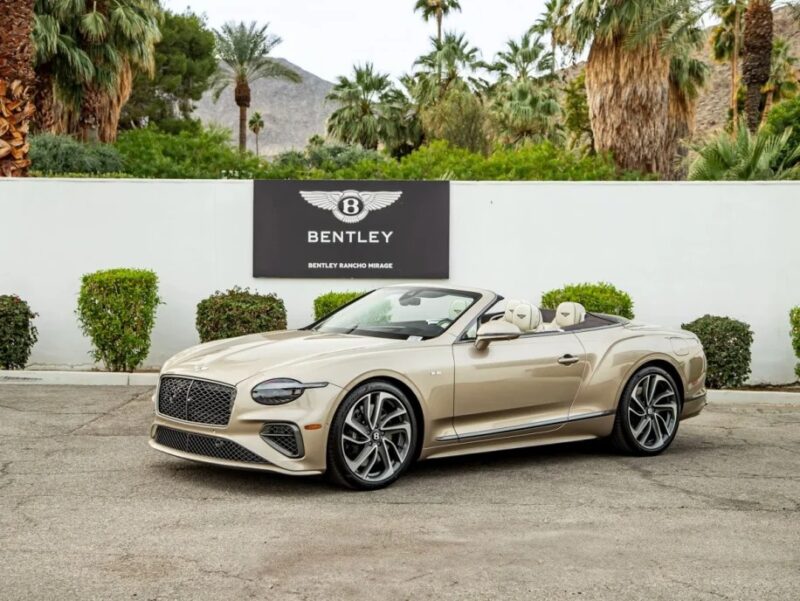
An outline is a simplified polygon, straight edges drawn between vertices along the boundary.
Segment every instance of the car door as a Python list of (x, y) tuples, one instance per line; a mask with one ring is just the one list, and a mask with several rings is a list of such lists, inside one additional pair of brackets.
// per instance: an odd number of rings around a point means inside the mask
[(560, 427), (567, 416), (584, 377), (587, 366), (584, 348), (576, 335), (568, 332), (546, 332), (525, 335), (515, 340), (493, 342), (484, 350), (478, 350), (471, 341), (458, 342), (453, 347), (455, 372), (454, 377), (454, 427), (459, 439), (505, 436), (528, 432), (544, 432)]

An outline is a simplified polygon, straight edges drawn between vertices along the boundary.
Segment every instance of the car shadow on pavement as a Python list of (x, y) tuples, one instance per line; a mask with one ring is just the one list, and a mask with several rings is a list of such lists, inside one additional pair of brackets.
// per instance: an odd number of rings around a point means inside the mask
[[(428, 485), (433, 481), (464, 480), (474, 479), (476, 485), (480, 483), (482, 476), (507, 472), (512, 475), (524, 470), (548, 470), (566, 468), (588, 461), (624, 461), (626, 457), (615, 452), (605, 440), (586, 441), (500, 451), (429, 460), (416, 463), (394, 486), (420, 484)], [(226, 468), (164, 457), (156, 460), (151, 466), (164, 477), (187, 486), (204, 489), (208, 493), (234, 493), (241, 496), (264, 496), (287, 497), (322, 496), (341, 493), (343, 489), (327, 481), (324, 476), (301, 477), (251, 470)], [(680, 448), (684, 445), (676, 444), (667, 452), (671, 455), (694, 451), (698, 449)]]

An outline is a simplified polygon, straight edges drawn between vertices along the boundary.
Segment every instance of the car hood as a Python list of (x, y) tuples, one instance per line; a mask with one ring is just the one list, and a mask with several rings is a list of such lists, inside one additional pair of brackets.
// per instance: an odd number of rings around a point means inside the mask
[(320, 333), (301, 330), (259, 334), (208, 343), (193, 347), (175, 356), (164, 365), (163, 373), (177, 374), (210, 379), (235, 384), (263, 372), (270, 372), (270, 377), (282, 377), (291, 374), (279, 374), (279, 369), (288, 369), (298, 364), (340, 355), (344, 352), (351, 352), (380, 347), (396, 346), (405, 342), (400, 340), (331, 333)]

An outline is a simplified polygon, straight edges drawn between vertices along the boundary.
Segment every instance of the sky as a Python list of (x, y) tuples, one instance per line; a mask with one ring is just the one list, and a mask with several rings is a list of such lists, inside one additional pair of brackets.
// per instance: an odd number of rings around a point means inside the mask
[[(373, 62), (378, 70), (396, 78), (412, 70), (414, 59), (429, 50), (429, 37), (435, 34), (435, 22), (423, 23), (420, 13), (413, 13), (414, 0), (161, 0), (167, 8), (181, 13), (188, 5), (194, 12), (206, 15), (211, 26), (216, 27), (227, 21), (248, 21), (269, 22), (271, 32), (283, 37), (283, 43), (273, 51), (275, 56), (285, 58), (302, 68), (330, 81), (341, 75), (350, 73), (354, 63)], [(481, 49), (484, 60), (491, 60), (509, 38), (519, 38), (542, 13), (545, 0), (461, 0), (462, 14), (453, 14), (445, 20), (445, 30), (464, 32), (471, 43)]]

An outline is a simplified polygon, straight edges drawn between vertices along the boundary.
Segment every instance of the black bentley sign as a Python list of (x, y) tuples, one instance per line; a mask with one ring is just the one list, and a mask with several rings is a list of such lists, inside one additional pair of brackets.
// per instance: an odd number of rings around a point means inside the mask
[(449, 182), (335, 181), (256, 181), (254, 197), (254, 277), (316, 278), (411, 278), (444, 279), (449, 278)]

